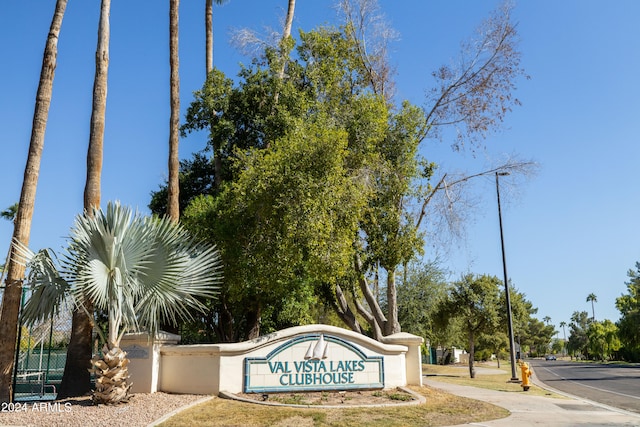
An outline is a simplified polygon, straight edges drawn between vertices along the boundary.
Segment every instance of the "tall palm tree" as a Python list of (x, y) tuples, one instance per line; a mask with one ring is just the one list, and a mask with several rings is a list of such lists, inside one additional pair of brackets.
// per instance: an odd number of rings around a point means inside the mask
[(544, 322), (547, 323), (548, 326), (551, 320), (552, 319), (548, 316), (545, 316), (543, 319)]
[(597, 302), (597, 296), (593, 293), (591, 293), (587, 296), (586, 301), (587, 302), (591, 302), (592, 306), (592, 320), (595, 321), (595, 314), (594, 307), (594, 303)]
[(563, 330), (563, 335), (564, 339), (563, 344), (563, 355), (565, 355), (566, 339), (566, 331), (565, 327), (567, 326), (567, 323), (563, 321), (561, 321), (559, 325)]
[(203, 312), (207, 309), (199, 299), (215, 297), (221, 277), (221, 265), (219, 253), (214, 246), (194, 241), (183, 227), (167, 218), (143, 217), (116, 203), (108, 203), (106, 212), (95, 209), (91, 215), (79, 215), (71, 232), (68, 246), (57, 268), (51, 254), (46, 249), (35, 254), (22, 245), (18, 246), (29, 270), (28, 280), (34, 292), (24, 308), (24, 317), (29, 324), (53, 317), (61, 308), (65, 299), (69, 297), (77, 308), (83, 309), (85, 301), (90, 300), (95, 307), (108, 313), (108, 331), (95, 328), (105, 343), (102, 357), (91, 359), (92, 368), (96, 375), (96, 389), (93, 394), (93, 402), (110, 404), (127, 401), (129, 388), (126, 353), (119, 348), (124, 332), (146, 330), (154, 337), (161, 322), (176, 322), (177, 317), (191, 319), (194, 311)]
[[(84, 194), (84, 210), (87, 215), (92, 215), (95, 208), (99, 208), (101, 199), (101, 179), (107, 94), (107, 83), (109, 60), (110, 23), (109, 19), (111, 0), (101, 0), (96, 57), (96, 63), (93, 90), (92, 111), (90, 125), (90, 134), (87, 155), (87, 167)], [(74, 310), (72, 318), (72, 328), (62, 380), (58, 392), (58, 398), (64, 398), (84, 395), (91, 390), (91, 380), (89, 372), (90, 365), (88, 361), (92, 354), (92, 328), (93, 308), (90, 301), (86, 301), (82, 308), (78, 307)]]
[[(278, 78), (281, 82), (285, 77), (286, 61), (286, 56), (289, 52), (284, 49), (285, 45), (284, 42), (291, 36), (291, 32), (294, 15), (296, 0), (288, 0), (288, 4), (287, 13), (285, 20), (280, 46), (280, 59), (281, 63), (278, 72)], [(273, 106), (274, 105), (278, 104), (279, 98), (279, 92), (277, 89), (274, 96)]]
[(179, 29), (178, 25), (179, 17), (179, 0), (169, 0), (169, 18), (170, 23), (169, 28), (170, 74), (170, 122), (169, 145), (169, 156), (168, 165), (169, 173), (167, 191), (168, 189), (167, 216), (176, 223), (179, 219), (179, 118), (180, 110), (179, 87), (179, 58), (178, 51)]
[[(213, 6), (214, 0), (206, 0), (205, 5), (205, 22), (206, 44), (206, 74), (208, 75), (213, 68), (214, 37), (213, 28)], [(215, 0), (215, 4), (221, 5), (228, 0)]]
[[(62, 22), (67, 4), (67, 0), (57, 0), (43, 55), (43, 59), (36, 97), (31, 135), (20, 198), (15, 220), (13, 239), (26, 245), (29, 241), (37, 185), (51, 98), (55, 70), (57, 62), (57, 46)], [(3, 295), (0, 316), (0, 402), (9, 402), (13, 399), (12, 380), (12, 374), (14, 361), (14, 351), (17, 337), (18, 319), (21, 301), (24, 267), (9, 258), (7, 269), (6, 287)]]
[[(206, 0), (205, 9), (205, 22), (206, 44), (206, 76), (208, 76), (213, 69), (213, 53), (214, 45), (213, 22), (213, 6), (214, 0)], [(212, 147), (214, 166), (214, 184), (217, 189), (221, 186), (222, 178), (222, 161), (220, 153), (218, 151), (217, 143), (212, 141), (214, 145)], [(215, 0), (215, 4), (221, 5), (228, 0)]]

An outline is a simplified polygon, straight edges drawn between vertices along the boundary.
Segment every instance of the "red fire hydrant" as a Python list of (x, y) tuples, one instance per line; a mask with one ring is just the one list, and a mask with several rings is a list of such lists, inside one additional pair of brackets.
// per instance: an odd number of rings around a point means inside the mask
[(521, 360), (519, 364), (520, 364), (521, 369), (522, 381), (521, 385), (524, 391), (528, 391), (530, 387), (530, 382), (529, 378), (531, 377), (532, 373), (527, 363)]

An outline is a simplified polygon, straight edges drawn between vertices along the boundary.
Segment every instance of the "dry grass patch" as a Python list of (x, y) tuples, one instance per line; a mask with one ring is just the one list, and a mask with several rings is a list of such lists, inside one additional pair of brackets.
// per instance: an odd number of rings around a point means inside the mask
[(425, 396), (427, 403), (418, 405), (391, 407), (348, 408), (340, 409), (273, 407), (216, 398), (182, 412), (162, 423), (160, 427), (239, 426), (324, 426), (347, 427), (351, 426), (386, 427), (414, 425), (419, 426), (443, 426), (478, 422), (507, 417), (509, 412), (493, 405), (451, 395), (447, 393), (427, 387), (411, 387), (412, 390)]

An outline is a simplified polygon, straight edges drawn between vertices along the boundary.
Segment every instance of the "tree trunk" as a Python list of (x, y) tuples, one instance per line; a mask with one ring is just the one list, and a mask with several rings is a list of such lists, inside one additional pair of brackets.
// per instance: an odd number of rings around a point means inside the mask
[(335, 288), (336, 300), (334, 309), (343, 322), (355, 332), (362, 333), (362, 329), (355, 315), (349, 306), (345, 296), (339, 284), (335, 284)]
[[(13, 238), (25, 245), (28, 245), (43, 147), (57, 59), (57, 43), (66, 6), (68, 0), (57, 0), (44, 51), (40, 77), (36, 98), (29, 149), (16, 219), (14, 227)], [(0, 402), (7, 403), (13, 399), (12, 380), (18, 325), (18, 318), (20, 309), (22, 292), (22, 281), (24, 274), (24, 267), (16, 263), (11, 256), (7, 268), (6, 286), (2, 300), (2, 308), (0, 314)], [(9, 250), (13, 251), (13, 244)]]
[(475, 370), (474, 366), (475, 352), (475, 341), (473, 332), (470, 332), (469, 337), (469, 363), (468, 361), (469, 368), (470, 378), (475, 378)]
[(213, 34), (213, 0), (206, 0), (205, 9), (205, 22), (206, 44), (206, 75), (208, 75), (213, 68), (213, 45), (214, 41)]
[(57, 395), (57, 399), (64, 399), (70, 397), (82, 396), (91, 392), (91, 379), (89, 369), (91, 368), (92, 342), (92, 321), (82, 309), (74, 310), (72, 318), (72, 329), (63, 376)]
[[(109, 60), (110, 18), (110, 0), (102, 0), (100, 14), (96, 55), (96, 66), (94, 79), (92, 109), (89, 143), (87, 153), (87, 165), (86, 180), (84, 192), (84, 207), (86, 215), (93, 215), (93, 208), (100, 208), (101, 196), (101, 178), (107, 94), (107, 83)], [(91, 391), (90, 376), (88, 370), (92, 354), (91, 346), (93, 323), (91, 317), (93, 313), (93, 303), (86, 298), (83, 302), (86, 311), (75, 308), (72, 319), (72, 329), (65, 367), (58, 396), (60, 398), (81, 396)]]
[(96, 377), (96, 389), (92, 397), (94, 404), (114, 404), (127, 402), (130, 399), (129, 390), (132, 384), (127, 381), (129, 377), (128, 370), (129, 359), (126, 357), (126, 353), (117, 346), (110, 349), (105, 345), (102, 358), (98, 357), (91, 360), (92, 370)]
[(246, 314), (246, 321), (247, 325), (246, 340), (249, 340), (257, 338), (260, 336), (260, 329), (261, 309), (259, 305), (254, 308), (249, 310)]
[(179, 0), (170, 0), (170, 26), (169, 30), (170, 38), (170, 106), (171, 110), (170, 119), (169, 150), (168, 170), (169, 168), (168, 191), (167, 215), (173, 222), (178, 222), (180, 214), (179, 209), (179, 120), (180, 109), (179, 88), (179, 70), (178, 37)]
[(294, 15), (295, 5), (295, 0), (288, 0), (288, 7), (287, 14), (283, 31), (283, 37), (282, 35), (283, 40), (287, 38), (291, 35), (292, 24)]
[[(354, 255), (354, 268), (358, 277), (359, 285), (367, 304), (370, 308), (371, 312), (369, 315), (375, 320), (376, 325), (375, 330), (385, 331), (387, 320), (384, 315), (377, 300), (370, 289), (364, 273), (362, 270), (362, 263), (358, 255)], [(363, 315), (362, 310), (358, 309)], [(374, 326), (371, 321), (369, 323)]]
[(397, 293), (395, 269), (387, 269), (387, 308), (388, 306), (387, 321), (385, 327), (385, 335), (387, 336), (392, 334), (401, 332), (400, 325), (398, 319)]
[[(283, 42), (290, 36), (294, 14), (295, 6), (295, 0), (288, 0), (288, 9), (280, 45), (280, 59), (281, 63), (278, 70), (278, 80), (282, 81), (284, 78), (286, 66), (285, 54), (289, 54), (284, 50), (284, 46)], [(275, 114), (275, 108), (279, 101), (279, 95), (280, 91), (278, 87), (276, 87), (273, 99), (273, 102), (271, 110), (271, 114)], [(265, 147), (268, 148), (270, 144), (268, 140)]]
[(215, 325), (215, 331), (219, 342), (227, 343), (237, 341), (236, 333), (234, 333), (233, 316), (227, 305), (227, 299), (225, 293), (221, 291), (217, 314), (217, 322)]

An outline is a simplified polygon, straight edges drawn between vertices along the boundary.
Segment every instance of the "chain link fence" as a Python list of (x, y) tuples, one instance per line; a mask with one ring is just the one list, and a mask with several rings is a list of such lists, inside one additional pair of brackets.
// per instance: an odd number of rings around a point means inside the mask
[[(20, 322), (18, 330), (18, 343), (16, 351), (13, 380), (14, 400), (18, 401), (55, 399), (65, 366), (68, 345), (71, 333), (72, 310), (61, 310), (59, 315), (35, 325), (27, 326)], [(21, 310), (29, 296), (29, 290), (25, 287), (23, 290)], [(0, 301), (4, 291), (4, 287), (0, 287)]]

